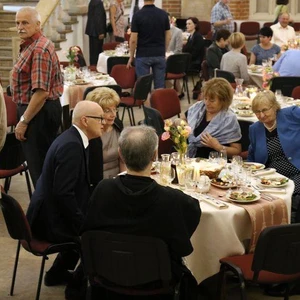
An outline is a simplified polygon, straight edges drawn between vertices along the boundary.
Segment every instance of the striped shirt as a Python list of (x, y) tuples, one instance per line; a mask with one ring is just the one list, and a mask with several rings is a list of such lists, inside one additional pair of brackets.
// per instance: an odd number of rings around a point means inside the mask
[(11, 88), (13, 96), (13, 101), (20, 104), (28, 104), (32, 96), (36, 89), (41, 89), (50, 93), (47, 100), (56, 100), (62, 95), (63, 89), (63, 78), (60, 69), (60, 65), (53, 43), (40, 32), (38, 32), (30, 38), (23, 41), (20, 46), (20, 51), (19, 58), (13, 68), (12, 79), (12, 86)]
[[(213, 24), (219, 21), (222, 21), (228, 19), (233, 19), (232, 15), (228, 6), (229, 5), (224, 4), (223, 2), (219, 1), (220, 2), (216, 3), (211, 12), (211, 24)], [(230, 24), (225, 24), (217, 27), (213, 26), (214, 30), (214, 31), (222, 29), (226, 29), (233, 33), (234, 29), (234, 24), (232, 20)]]

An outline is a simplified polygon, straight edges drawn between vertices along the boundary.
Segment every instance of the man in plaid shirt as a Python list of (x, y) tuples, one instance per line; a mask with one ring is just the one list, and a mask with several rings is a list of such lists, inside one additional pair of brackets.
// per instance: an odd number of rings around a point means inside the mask
[(11, 89), (14, 102), (18, 105), (17, 110), (19, 121), (15, 129), (16, 138), (21, 141), (25, 157), (27, 161), (30, 173), (34, 186), (41, 173), (44, 160), (48, 149), (57, 135), (58, 129), (61, 123), (61, 105), (59, 99), (63, 91), (63, 78), (60, 69), (60, 65), (53, 43), (44, 36), (41, 31), (41, 21), (40, 16), (34, 8), (28, 7), (23, 7), (16, 13), (16, 24), (19, 35), (22, 40), (20, 47), (19, 57), (13, 68)]
[(216, 31), (220, 30), (221, 29), (226, 29), (232, 33), (234, 31), (234, 27), (233, 18), (229, 8), (228, 4), (231, 0), (219, 0), (215, 5), (212, 10), (211, 13), (211, 24), (213, 25), (214, 37), (216, 36)]

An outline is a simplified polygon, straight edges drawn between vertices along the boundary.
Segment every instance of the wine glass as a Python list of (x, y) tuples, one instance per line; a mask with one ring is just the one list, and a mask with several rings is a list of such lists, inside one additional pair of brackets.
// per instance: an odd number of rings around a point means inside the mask
[(195, 170), (193, 165), (189, 165), (186, 167), (185, 174), (185, 190), (193, 192), (195, 188), (195, 182), (196, 178), (195, 174)]
[(276, 89), (275, 94), (276, 100), (279, 102), (281, 102), (282, 98), (283, 94), (282, 96), (282, 91), (280, 89)]
[(167, 185), (170, 185), (174, 179), (175, 177), (175, 170), (174, 168), (170, 168), (170, 169), (166, 175)]
[(203, 175), (199, 176), (199, 177), (197, 181), (197, 187), (199, 191), (199, 192), (201, 195), (205, 187), (209, 184), (209, 180), (207, 176), (206, 175)]

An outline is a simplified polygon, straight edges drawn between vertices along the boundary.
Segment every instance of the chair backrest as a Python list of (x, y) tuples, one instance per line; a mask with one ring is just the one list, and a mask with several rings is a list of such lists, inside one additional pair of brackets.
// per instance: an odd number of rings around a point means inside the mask
[(275, 23), (273, 22), (265, 22), (263, 25), (263, 27), (270, 27)]
[(203, 60), (202, 65), (201, 63), (202, 77), (205, 81), (207, 81), (209, 80), (209, 72), (208, 67), (207, 60)]
[(74, 48), (72, 47), (77, 47), (79, 50), (77, 54), (77, 60), (78, 58), (77, 62), (80, 66), (81, 67), (85, 67), (87, 65), (85, 60), (83, 52), (80, 46), (76, 45), (72, 46), (68, 49)]
[(104, 43), (102, 49), (103, 47), (103, 51), (110, 50), (115, 50), (116, 46), (120, 43), (118, 42), (107, 42), (109, 43)]
[(6, 136), (6, 140), (3, 148), (0, 153), (0, 170), (11, 170), (21, 166), (21, 164), (25, 162), (25, 159), (20, 141), (16, 139), (15, 134), (14, 132), (8, 132)]
[(7, 115), (7, 126), (16, 126), (18, 122), (17, 119), (17, 107), (16, 103), (12, 101), (12, 97), (7, 95), (6, 91), (4, 94), (4, 98), (6, 107)]
[(215, 77), (219, 77), (224, 78), (230, 83), (235, 83), (235, 77), (233, 73), (228, 71), (223, 70), (215, 69)]
[(293, 97), (295, 99), (300, 99), (300, 86), (297, 86), (293, 89), (291, 97)]
[(201, 34), (202, 35), (206, 37), (206, 36), (209, 32), (210, 30), (211, 32), (211, 23), (207, 21), (199, 21), (199, 30)]
[(162, 117), (164, 120), (180, 114), (181, 112), (180, 101), (176, 91), (173, 89), (158, 89), (153, 91), (151, 95), (150, 102), (152, 107), (156, 109), (160, 112)]
[(177, 74), (185, 73), (188, 70), (191, 59), (191, 54), (189, 53), (180, 53), (171, 55), (167, 58), (166, 65), (166, 73), (170, 73)]
[(120, 86), (118, 85), (108, 85), (106, 86), (91, 86), (86, 88), (83, 95), (83, 99), (85, 100), (88, 93), (92, 91), (97, 88), (104, 87), (110, 88), (116, 91), (119, 96), (121, 96), (122, 90)]
[(2, 197), (0, 200), (0, 204), (1, 208), (7, 228), (11, 238), (18, 240), (25, 240), (29, 244), (32, 238), (31, 230), (29, 224), (22, 208), (18, 202), (12, 197), (2, 192)]
[(294, 22), (293, 25), (295, 31), (300, 31), (300, 22)]
[(128, 56), (119, 56), (121, 57), (116, 56), (112, 56), (107, 59), (107, 74), (111, 74), (112, 69), (114, 65), (127, 65), (129, 58)]
[(274, 93), (277, 89), (280, 89), (281, 90), (283, 95), (286, 96), (291, 97), (293, 89), (297, 86), (300, 86), (300, 77), (296, 76), (291, 77), (287, 76), (282, 76), (278, 77), (274, 77), (271, 82), (271, 89)]
[(252, 270), (256, 279), (258, 275), (259, 271), (263, 270), (286, 275), (291, 274), (300, 273), (300, 261), (299, 257), (300, 253), (300, 226), (299, 222), (294, 224), (272, 226), (265, 228), (260, 234), (257, 243), (254, 254), (252, 266)]
[(118, 85), (123, 89), (135, 88), (134, 87), (136, 79), (135, 71), (135, 67), (132, 67), (128, 69), (125, 64), (118, 64), (113, 66), (111, 71), (110, 76), (114, 78)]
[(177, 17), (176, 22), (177, 27), (184, 31), (186, 30), (186, 23), (187, 19), (185, 18), (178, 18)]
[(134, 99), (137, 100), (146, 101), (151, 90), (153, 78), (153, 74), (147, 74), (149, 75), (145, 75), (138, 78), (135, 84), (133, 95)]
[(240, 27), (240, 32), (244, 34), (247, 41), (248, 40), (256, 40), (259, 33), (260, 27), (260, 26), (259, 22), (251, 21), (244, 21), (246, 22), (241, 22)]
[(249, 133), (249, 128), (253, 123), (248, 121), (242, 120), (238, 120), (241, 130), (242, 137), (240, 143), (241, 141), (242, 151), (247, 151), (250, 144)]
[(154, 128), (155, 129), (158, 136), (162, 136), (161, 135), (164, 131), (164, 122), (162, 117), (159, 111), (151, 107), (145, 106), (143, 106), (144, 114), (145, 115), (144, 124), (145, 124)]
[(95, 277), (99, 280), (103, 279), (121, 287), (133, 287), (159, 280), (165, 283), (169, 282), (171, 278), (171, 270), (170, 259), (167, 245), (161, 240), (157, 238), (105, 232), (97, 230), (83, 233), (82, 238), (82, 248), (84, 268), (89, 277)]

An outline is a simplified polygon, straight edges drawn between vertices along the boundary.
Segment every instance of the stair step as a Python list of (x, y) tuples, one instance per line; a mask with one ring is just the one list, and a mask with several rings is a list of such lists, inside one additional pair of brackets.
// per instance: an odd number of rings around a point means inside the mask
[(0, 37), (0, 46), (12, 46), (12, 42), (11, 38), (5, 37)]
[(4, 67), (11, 67), (12, 65), (13, 60), (12, 57), (2, 56), (0, 56), (1, 66)]
[(0, 37), (9, 37), (18, 36), (18, 35), (17, 31), (12, 31), (6, 28), (2, 28), (0, 31)]
[(10, 46), (11, 47), (7, 46), (0, 46), (0, 56), (12, 56), (12, 47)]
[(7, 11), (0, 11), (0, 19), (3, 20), (11, 20), (15, 21), (15, 17), (16, 13), (15, 12)]

